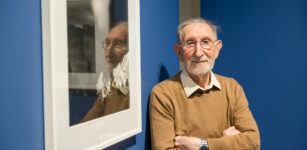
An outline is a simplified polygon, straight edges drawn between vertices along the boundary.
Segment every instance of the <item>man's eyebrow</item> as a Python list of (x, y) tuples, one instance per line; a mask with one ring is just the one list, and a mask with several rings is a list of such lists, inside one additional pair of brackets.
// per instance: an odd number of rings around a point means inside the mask
[(115, 38), (115, 39), (112, 40), (115, 41), (125, 41), (119, 38)]
[[(212, 42), (212, 38), (209, 36), (204, 36), (199, 39), (204, 40), (211, 40)], [(195, 42), (195, 38), (190, 37), (192, 38), (187, 38), (186, 41), (194, 40)]]
[(200, 39), (203, 40), (208, 40), (212, 41), (214, 40), (210, 37), (206, 36)]
[(189, 38), (185, 41), (195, 41), (195, 39), (193, 38)]

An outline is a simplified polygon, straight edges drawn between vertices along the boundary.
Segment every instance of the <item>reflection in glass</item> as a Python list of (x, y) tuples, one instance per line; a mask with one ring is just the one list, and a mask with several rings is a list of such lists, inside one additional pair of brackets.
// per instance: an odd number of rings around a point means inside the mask
[[(68, 53), (68, 69), (70, 74), (83, 76), (81, 78), (72, 80), (70, 75), (69, 84), (69, 95), (70, 125), (94, 119), (124, 110), (129, 108), (129, 75), (128, 42), (127, 0), (91, 0), (68, 0), (67, 3)], [(86, 87), (92, 87), (86, 85), (76, 86), (73, 82), (78, 80), (87, 81), (89, 85), (93, 79), (96, 84), (96, 88), (83, 88)], [(93, 74), (97, 74), (96, 79), (85, 78), (87, 74), (88, 76)]]
[[(68, 5), (68, 39), (69, 37), (68, 43), (69, 63), (68, 61), (69, 68), (69, 72), (91, 73), (95, 72), (95, 27), (93, 13), (89, 4), (89, 1), (80, 1), (83, 2), (79, 4), (79, 8), (73, 5)], [(82, 9), (82, 11), (78, 11), (78, 9)]]

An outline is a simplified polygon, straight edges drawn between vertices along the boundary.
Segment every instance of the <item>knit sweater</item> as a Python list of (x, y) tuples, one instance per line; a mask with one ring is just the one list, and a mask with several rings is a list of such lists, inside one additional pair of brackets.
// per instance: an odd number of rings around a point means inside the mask
[[(214, 88), (204, 92), (200, 90), (196, 91), (189, 97), (186, 96), (180, 78), (180, 72), (177, 75), (156, 85), (153, 89), (151, 94), (149, 107), (150, 115), (152, 149), (157, 150), (174, 149), (174, 137), (179, 135), (182, 136), (191, 136), (200, 138), (204, 138), (208, 141), (209, 150), (230, 150), (251, 149), (256, 150), (260, 149), (260, 138), (257, 125), (248, 107), (248, 102), (242, 88), (234, 79), (225, 77), (219, 75), (215, 75), (222, 89)], [(236, 126), (234, 127), (242, 133), (236, 135), (223, 137), (223, 131), (231, 126)]]
[(120, 90), (113, 88), (111, 88), (111, 90), (109, 94), (106, 98), (102, 98), (102, 97), (101, 93), (96, 100), (93, 106), (82, 120), (81, 122), (83, 122), (98, 118), (104, 116), (121, 111), (129, 108), (130, 107), (129, 98), (129, 93), (126, 95), (123, 94)]

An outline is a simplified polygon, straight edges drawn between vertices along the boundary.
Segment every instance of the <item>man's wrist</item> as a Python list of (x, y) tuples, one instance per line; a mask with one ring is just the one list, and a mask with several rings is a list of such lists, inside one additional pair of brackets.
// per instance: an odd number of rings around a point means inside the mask
[(209, 150), (207, 140), (205, 139), (201, 139), (200, 149), (198, 150)]

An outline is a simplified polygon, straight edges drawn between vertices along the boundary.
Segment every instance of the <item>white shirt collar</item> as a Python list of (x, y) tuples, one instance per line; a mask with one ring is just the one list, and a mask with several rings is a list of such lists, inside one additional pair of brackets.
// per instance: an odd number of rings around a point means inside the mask
[(129, 80), (128, 82), (129, 76), (129, 59), (128, 61), (129, 51), (123, 58), (123, 59), (113, 70), (113, 78), (105, 78), (104, 76), (104, 72), (101, 72), (97, 83), (96, 86), (98, 94), (99, 93), (101, 92), (102, 97), (104, 98), (108, 96), (111, 90), (111, 86), (112, 87), (116, 89), (119, 89), (120, 92), (127, 96), (129, 92)]
[(210, 78), (211, 76), (210, 84), (205, 88), (201, 87), (193, 81), (184, 68), (180, 75), (181, 80), (183, 88), (184, 88), (185, 93), (187, 97), (191, 96), (193, 93), (199, 89), (203, 90), (204, 91), (212, 89), (213, 87), (214, 86), (221, 90), (221, 89), (220, 85), (213, 72), (211, 70), (210, 73)]

